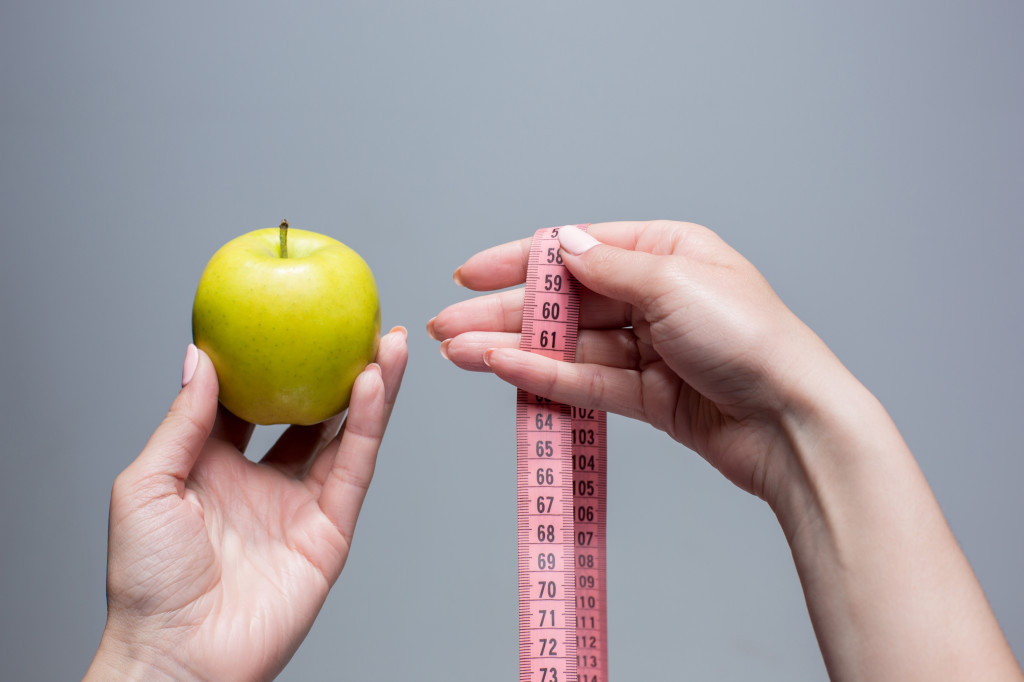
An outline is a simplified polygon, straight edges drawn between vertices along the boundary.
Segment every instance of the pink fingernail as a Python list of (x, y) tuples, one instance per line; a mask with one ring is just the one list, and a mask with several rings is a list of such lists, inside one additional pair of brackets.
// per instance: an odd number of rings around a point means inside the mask
[(453, 280), (456, 285), (461, 286), (465, 286), (462, 280), (461, 273), (461, 266), (453, 274)]
[(195, 345), (190, 343), (187, 348), (183, 369), (181, 383), (183, 389), (192, 379), (198, 366), (199, 358), (199, 352)]
[(574, 226), (566, 226), (559, 230), (558, 237), (560, 245), (569, 253), (575, 255), (579, 255), (587, 251), (600, 243), (594, 237)]
[(445, 339), (440, 345), (440, 352), (444, 359), (448, 360), (450, 359), (448, 353), (448, 347), (451, 343), (451, 339)]

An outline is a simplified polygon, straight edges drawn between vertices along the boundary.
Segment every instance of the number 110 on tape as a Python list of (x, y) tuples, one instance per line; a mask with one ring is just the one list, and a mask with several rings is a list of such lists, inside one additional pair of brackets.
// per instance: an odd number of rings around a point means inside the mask
[[(606, 418), (603, 412), (564, 405), (521, 390), (517, 394), (517, 474), (520, 648), (520, 680), (531, 682), (608, 682), (606, 584)], [(533, 238), (528, 264), (520, 348), (565, 362), (575, 362), (581, 287), (561, 263), (557, 227), (538, 230)]]

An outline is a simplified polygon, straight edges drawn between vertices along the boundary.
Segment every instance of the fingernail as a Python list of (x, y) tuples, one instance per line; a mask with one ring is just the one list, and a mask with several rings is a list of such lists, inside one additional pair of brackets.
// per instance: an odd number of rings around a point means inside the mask
[(436, 338), (435, 334), (434, 327), (436, 316), (429, 320), (426, 326), (426, 329), (428, 333), (432, 338)]
[(461, 266), (453, 274), (453, 280), (456, 285), (464, 287), (465, 286), (462, 280), (461, 273)]
[(574, 226), (566, 226), (559, 230), (558, 237), (561, 247), (571, 254), (576, 255), (580, 255), (600, 243), (594, 237)]
[(489, 367), (491, 366), (491, 356), (494, 352), (494, 349), (489, 349), (484, 352), (483, 359), (484, 364)]
[(382, 370), (379, 364), (375, 363), (370, 363), (366, 369), (372, 372), (375, 372), (378, 376), (382, 376)]
[(404, 336), (408, 337), (408, 333), (405, 327), (400, 325), (392, 327), (389, 331), (389, 333), (400, 333)]
[(445, 339), (440, 345), (440, 352), (444, 359), (448, 360), (450, 359), (448, 353), (448, 347), (451, 343), (451, 339)]
[(190, 343), (187, 348), (183, 369), (181, 383), (183, 389), (192, 379), (198, 366), (199, 358), (199, 352), (195, 345)]

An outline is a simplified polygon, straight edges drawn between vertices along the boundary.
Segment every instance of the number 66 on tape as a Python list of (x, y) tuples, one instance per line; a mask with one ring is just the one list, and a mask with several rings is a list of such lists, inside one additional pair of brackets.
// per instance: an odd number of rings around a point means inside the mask
[[(531, 682), (608, 682), (606, 584), (606, 418), (603, 412), (571, 407), (519, 390), (517, 396), (517, 486), (520, 646), (520, 680)], [(575, 362), (581, 288), (562, 263), (557, 236), (560, 227), (540, 229), (533, 236), (528, 263), (520, 349), (567, 362)]]

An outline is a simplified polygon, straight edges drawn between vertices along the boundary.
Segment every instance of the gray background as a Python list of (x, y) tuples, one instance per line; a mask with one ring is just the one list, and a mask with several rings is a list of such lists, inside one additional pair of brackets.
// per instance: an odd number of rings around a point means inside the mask
[[(332, 234), (362, 253), (375, 270), (383, 296), (384, 324), (410, 328), (411, 363), (347, 569), (282, 680), (514, 680), (517, 671), (513, 390), (489, 376), (462, 373), (443, 361), (423, 325), (440, 308), (462, 297), (449, 275), (470, 253), (550, 225), (618, 219), (675, 218), (707, 223), (754, 262), (788, 302), (886, 404), (915, 451), (1019, 658), (1024, 656), (1024, 575), (1021, 419), (1024, 172), (1024, 7), (1018, 2), (589, 2), (89, 3), (6, 1), (0, 10), (0, 122), (2, 469), (0, 484), (0, 679), (69, 680), (85, 671), (103, 627), (107, 503), (113, 477), (137, 454), (176, 393), (190, 328), (191, 299), (205, 260), (231, 236), (280, 221)], [(785, 541), (766, 505), (732, 487), (700, 459), (649, 428), (614, 417), (611, 421), (610, 588), (612, 671), (616, 679), (817, 680), (825, 675)], [(262, 452), (278, 432), (260, 428), (252, 448)]]

